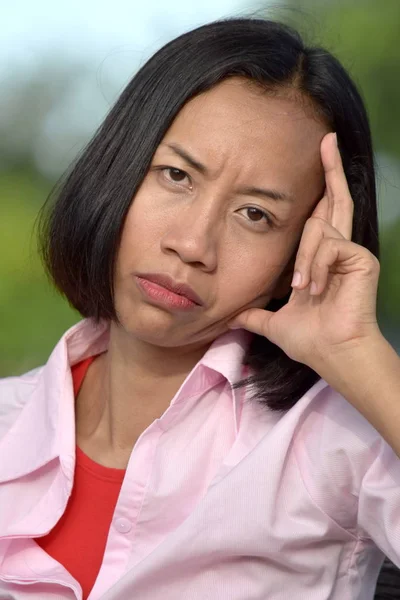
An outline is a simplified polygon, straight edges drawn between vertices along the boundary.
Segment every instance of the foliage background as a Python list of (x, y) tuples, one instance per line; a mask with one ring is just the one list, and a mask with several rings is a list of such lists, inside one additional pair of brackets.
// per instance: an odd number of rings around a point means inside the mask
[[(87, 51), (68, 56), (72, 38), (66, 35), (54, 46), (49, 46), (31, 61), (31, 48), (19, 45), (19, 53), (9, 55), (7, 66), (1, 69), (2, 93), (0, 97), (0, 376), (22, 373), (44, 362), (62, 333), (81, 318), (49, 285), (37, 255), (34, 225), (38, 212), (59, 176), (88, 140), (128, 80), (148, 54), (179, 33), (201, 23), (198, 18), (171, 14), (175, 18), (160, 25), (160, 3), (151, 2), (154, 28), (152, 41), (136, 46), (125, 44), (122, 49), (116, 44), (93, 51), (93, 37), (87, 41)], [(381, 274), (379, 290), (379, 320), (384, 334), (400, 350), (400, 52), (399, 48), (400, 6), (399, 0), (320, 0), (290, 0), (283, 4), (275, 3), (273, 7), (246, 3), (232, 5), (228, 12), (225, 5), (202, 16), (203, 22), (222, 16), (247, 15), (274, 17), (297, 26), (309, 41), (327, 47), (341, 59), (361, 88), (369, 112), (376, 149), (381, 237)], [(50, 9), (58, 12), (62, 18), (63, 2)], [(130, 18), (134, 19), (136, 10), (132, 3)], [(126, 15), (121, 15), (126, 27)]]

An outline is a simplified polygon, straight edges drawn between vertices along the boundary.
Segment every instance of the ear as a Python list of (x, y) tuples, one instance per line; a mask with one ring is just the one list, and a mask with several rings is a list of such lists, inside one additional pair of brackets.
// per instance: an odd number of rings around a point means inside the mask
[(293, 276), (294, 271), (294, 267), (297, 254), (297, 248), (296, 251), (285, 267), (283, 271), (279, 277), (271, 297), (274, 299), (280, 299), (285, 297), (291, 290), (291, 284)]

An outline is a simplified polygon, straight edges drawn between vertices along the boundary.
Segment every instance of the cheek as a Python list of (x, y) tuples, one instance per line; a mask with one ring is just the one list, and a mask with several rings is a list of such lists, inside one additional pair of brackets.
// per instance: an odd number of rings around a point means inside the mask
[(270, 296), (275, 286), (277, 280), (287, 262), (287, 249), (283, 247), (279, 249), (277, 240), (271, 235), (270, 241), (254, 245), (250, 250), (248, 245), (240, 249), (238, 247), (231, 258), (227, 258), (221, 266), (219, 283), (220, 297), (226, 305), (244, 305), (259, 298), (262, 305), (266, 297)]
[(118, 261), (121, 269), (128, 263), (132, 264), (135, 259), (147, 254), (152, 247), (154, 252), (154, 240), (159, 240), (165, 227), (165, 220), (149, 207), (143, 206), (143, 195), (139, 193), (131, 205), (124, 223), (123, 232), (121, 238), (119, 257)]

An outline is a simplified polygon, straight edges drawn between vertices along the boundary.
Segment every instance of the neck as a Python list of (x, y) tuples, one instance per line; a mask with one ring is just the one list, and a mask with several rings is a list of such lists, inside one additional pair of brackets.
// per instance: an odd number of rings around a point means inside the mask
[(110, 327), (109, 349), (96, 358), (89, 368), (76, 401), (76, 432), (78, 445), (94, 459), (108, 466), (125, 465), (138, 436), (153, 420), (162, 416), (184, 380), (209, 347), (210, 343), (192, 348), (185, 347), (173, 348), (158, 347), (139, 340), (128, 334), (120, 327), (112, 323)]

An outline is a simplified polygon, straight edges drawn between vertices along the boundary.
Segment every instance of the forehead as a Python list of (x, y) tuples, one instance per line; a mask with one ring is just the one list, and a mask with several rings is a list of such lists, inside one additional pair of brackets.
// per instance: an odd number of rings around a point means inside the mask
[(264, 91), (243, 79), (233, 78), (220, 83), (210, 90), (192, 99), (183, 107), (165, 136), (164, 142), (177, 142), (212, 169), (216, 176), (227, 170), (235, 170), (238, 177), (273, 179), (275, 184), (284, 186), (290, 194), (304, 187), (304, 179), (308, 178), (309, 185), (320, 185), (323, 173), (320, 155), (320, 142), (329, 129), (316, 115), (309, 103), (299, 97), (282, 92), (273, 93)]

